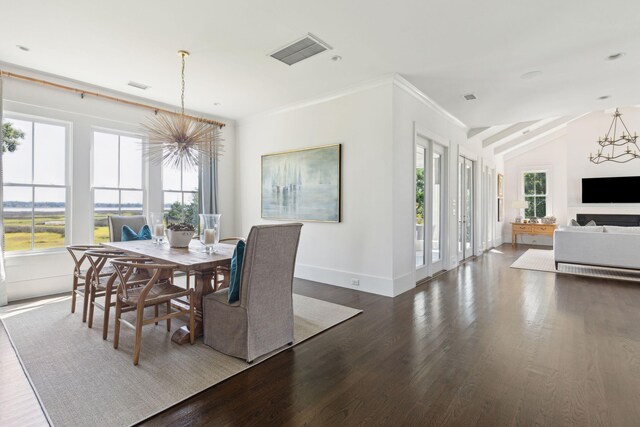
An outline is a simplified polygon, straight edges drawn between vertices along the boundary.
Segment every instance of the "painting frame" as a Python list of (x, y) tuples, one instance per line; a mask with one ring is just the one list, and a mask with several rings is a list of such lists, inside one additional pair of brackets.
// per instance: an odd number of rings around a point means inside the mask
[(499, 173), (498, 175), (497, 173), (497, 196), (499, 197), (503, 197), (504, 195), (504, 175)]
[[(337, 143), (289, 150), (264, 154), (261, 156), (260, 189), (260, 196), (261, 218), (266, 220), (287, 221), (313, 222), (322, 223), (338, 223), (342, 222), (342, 143)], [(328, 151), (335, 150), (335, 158), (331, 159), (332, 163), (325, 166), (329, 168), (329, 172), (333, 174), (331, 178), (332, 184), (332, 198), (331, 202), (332, 210), (332, 218), (328, 218), (303, 216), (294, 212), (291, 214), (277, 215), (266, 213), (265, 204), (273, 196), (265, 194), (265, 178), (267, 177), (266, 168), (270, 167), (270, 160), (277, 157), (295, 159), (297, 156), (298, 162), (305, 162), (304, 157), (310, 156), (301, 156), (301, 154), (309, 154), (313, 156), (313, 152)], [(297, 166), (302, 167), (302, 163)], [(311, 197), (315, 194), (311, 192)]]

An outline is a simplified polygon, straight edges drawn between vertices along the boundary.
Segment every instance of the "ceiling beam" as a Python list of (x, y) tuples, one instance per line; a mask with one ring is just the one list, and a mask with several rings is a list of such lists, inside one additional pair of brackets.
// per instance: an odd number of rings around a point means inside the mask
[(502, 154), (517, 148), (525, 144), (529, 143), (554, 131), (564, 126), (570, 122), (582, 116), (582, 114), (578, 115), (574, 115), (564, 116), (549, 122), (544, 125), (537, 128), (528, 133), (514, 139), (505, 144), (499, 146), (494, 149), (494, 154)]
[(519, 122), (483, 140), (483, 148), (486, 148), (493, 144), (498, 143), (503, 140), (533, 125), (539, 121), (534, 120), (534, 121)]
[(468, 139), (472, 138), (477, 135), (483, 132), (488, 129), (490, 128), (488, 127), (479, 127), (477, 128), (472, 128), (468, 130), (467, 137)]

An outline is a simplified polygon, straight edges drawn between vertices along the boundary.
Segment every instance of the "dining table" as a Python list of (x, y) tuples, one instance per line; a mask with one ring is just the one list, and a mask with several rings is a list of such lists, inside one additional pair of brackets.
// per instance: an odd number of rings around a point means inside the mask
[[(166, 263), (175, 264), (178, 270), (189, 274), (193, 273), (195, 280), (194, 290), (195, 294), (195, 335), (199, 338), (203, 333), (203, 298), (208, 294), (214, 292), (212, 281), (215, 277), (217, 268), (230, 265), (235, 245), (223, 243), (214, 244), (213, 252), (207, 253), (203, 244), (198, 239), (193, 239), (187, 248), (171, 248), (168, 243), (155, 243), (151, 240), (139, 240), (119, 242), (107, 242), (102, 245), (106, 247), (121, 250), (131, 255), (147, 257), (159, 263)], [(172, 335), (172, 341), (181, 344), (188, 343), (190, 332), (187, 326), (183, 326)]]

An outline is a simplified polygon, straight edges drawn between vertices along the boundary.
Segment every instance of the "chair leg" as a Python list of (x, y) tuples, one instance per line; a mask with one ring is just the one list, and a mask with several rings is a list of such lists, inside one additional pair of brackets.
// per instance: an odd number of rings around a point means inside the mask
[(190, 340), (190, 344), (194, 345), (195, 339), (195, 318), (194, 313), (195, 293), (193, 292), (190, 293), (189, 302), (189, 322)]
[(144, 306), (140, 305), (137, 309), (136, 314), (135, 342), (134, 347), (134, 352), (133, 359), (134, 365), (138, 365), (141, 348), (142, 331), (144, 310)]
[(103, 340), (106, 340), (108, 335), (108, 329), (110, 313), (111, 301), (111, 285), (107, 285), (107, 288), (105, 294), (105, 306), (103, 324)]
[(120, 325), (121, 309), (122, 310), (121, 303), (120, 299), (116, 297), (116, 305), (115, 320), (114, 341), (114, 349), (118, 348), (119, 341)]
[(95, 300), (95, 289), (92, 285), (90, 288), (90, 296), (88, 322), (88, 327), (92, 329)]
[[(171, 304), (170, 300), (166, 302), (166, 305), (167, 315), (171, 313)], [(166, 322), (167, 326), (167, 331), (170, 332), (171, 330), (171, 320), (169, 317)]]
[(77, 273), (74, 273), (73, 282), (72, 294), (71, 305), (71, 313), (75, 313), (76, 299), (76, 291), (78, 287), (78, 278), (76, 274)]
[(90, 284), (91, 280), (88, 276), (87, 278), (85, 278), (83, 302), (83, 308), (82, 319), (83, 323), (86, 322), (90, 293)]
[[(159, 306), (157, 303), (155, 306), (155, 317), (158, 318), (159, 316)], [(156, 325), (157, 325), (160, 323), (156, 321), (155, 324)]]

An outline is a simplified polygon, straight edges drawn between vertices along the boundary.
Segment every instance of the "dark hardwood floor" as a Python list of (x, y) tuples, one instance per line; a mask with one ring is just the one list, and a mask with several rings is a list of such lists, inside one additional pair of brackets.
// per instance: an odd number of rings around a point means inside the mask
[(528, 248), (522, 244), (517, 250), (505, 245), (394, 299), (300, 281), (294, 286), (297, 293), (365, 310), (361, 315), (270, 359), (146, 421), (147, 425), (464, 425), (599, 425), (640, 426), (640, 284), (513, 269), (508, 266)]

